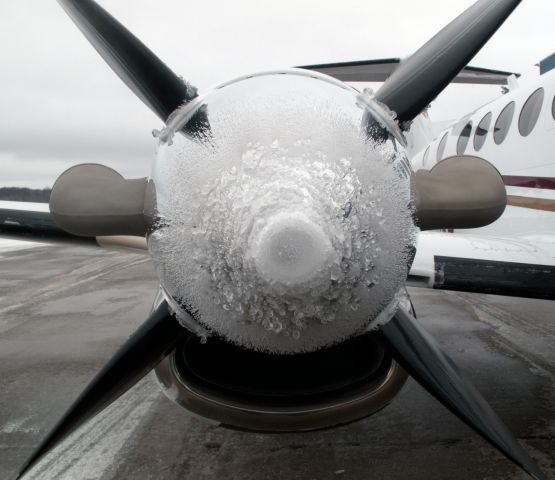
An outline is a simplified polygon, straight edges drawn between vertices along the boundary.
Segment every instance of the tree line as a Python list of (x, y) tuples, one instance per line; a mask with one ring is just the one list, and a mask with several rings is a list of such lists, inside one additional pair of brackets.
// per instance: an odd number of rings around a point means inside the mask
[(48, 203), (50, 198), (51, 188), (35, 189), (24, 187), (0, 187), (0, 200), (28, 202), (41, 202)]

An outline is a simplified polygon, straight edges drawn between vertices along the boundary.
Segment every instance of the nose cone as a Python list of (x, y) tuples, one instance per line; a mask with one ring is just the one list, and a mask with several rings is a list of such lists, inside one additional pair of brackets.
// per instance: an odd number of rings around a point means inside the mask
[(293, 212), (289, 213), (281, 213), (268, 219), (266, 225), (251, 239), (252, 257), (259, 275), (270, 283), (279, 282), (289, 287), (310, 282), (318, 282), (319, 277), (329, 278), (329, 267), (333, 250), (330, 239), (319, 225), (300, 212)]

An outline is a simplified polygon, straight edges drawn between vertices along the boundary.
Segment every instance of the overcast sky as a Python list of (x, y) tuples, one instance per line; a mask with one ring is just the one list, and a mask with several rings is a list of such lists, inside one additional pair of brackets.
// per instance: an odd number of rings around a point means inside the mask
[[(162, 124), (109, 69), (54, 0), (4, 1), (0, 5), (0, 184), (37, 187), (50, 186), (58, 175), (71, 165), (86, 162), (97, 162), (110, 165), (129, 177), (147, 175), (156, 146), (150, 131)], [(202, 90), (241, 74), (296, 65), (390, 57), (403, 57), (410, 54), (458, 14), (472, 4), (473, 0), (450, 2), (442, 0), (342, 0), (283, 0), (271, 2), (256, 0), (238, 0), (231, 2), (208, 0), (193, 2), (182, 0), (103, 0), (98, 2), (135, 34), (174, 70)], [(555, 50), (555, 0), (524, 0), (515, 12), (470, 64), (477, 66), (535, 74), (534, 64)], [(431, 115), (436, 120), (456, 118), (498, 95), (499, 87), (458, 86), (452, 86), (434, 103)]]

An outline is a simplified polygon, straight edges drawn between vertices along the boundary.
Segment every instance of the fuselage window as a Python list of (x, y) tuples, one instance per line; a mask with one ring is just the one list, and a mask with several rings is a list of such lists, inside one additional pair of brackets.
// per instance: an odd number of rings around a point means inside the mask
[(555, 118), (555, 96), (552, 103), (552, 116), (554, 120)]
[(429, 157), (430, 147), (431, 146), (428, 146), (425, 151), (425, 152), (423, 156), (423, 160), (422, 162), (424, 166), (427, 165)]
[(443, 155), (446, 145), (448, 137), (448, 133), (449, 132), (445, 133), (440, 142), (439, 145), (437, 152), (437, 162), (438, 162), (442, 159)]
[(475, 151), (479, 151), (482, 148), (485, 142), (490, 126), (493, 113), (489, 112), (482, 118), (477, 127), (474, 136), (473, 142)]
[(515, 108), (515, 104), (513, 100), (502, 110), (497, 119), (495, 124), (494, 131), (494, 140), (497, 145), (501, 144), (505, 139), (507, 135), (513, 119)]
[(544, 96), (544, 88), (540, 88), (530, 95), (530, 96), (525, 103), (521, 111), (519, 118), (519, 123), (518, 125), (520, 134), (525, 137), (531, 133), (536, 124), (540, 114)]
[(461, 156), (464, 152), (467, 146), (470, 136), (472, 129), (472, 122), (468, 122), (461, 132), (457, 143), (457, 154)]

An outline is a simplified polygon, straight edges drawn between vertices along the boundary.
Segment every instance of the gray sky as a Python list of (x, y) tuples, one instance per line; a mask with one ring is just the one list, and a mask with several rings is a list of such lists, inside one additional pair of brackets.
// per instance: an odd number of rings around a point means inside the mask
[[(159, 128), (161, 123), (108, 68), (54, 0), (23, 0), (0, 2), (0, 58), (2, 62), (0, 97), (0, 186), (11, 185), (38, 187), (49, 186), (62, 171), (72, 165), (85, 162), (97, 162), (110, 165), (129, 177), (148, 175), (156, 144), (150, 133), (153, 128)], [(449, 2), (436, 0), (342, 0), (284, 0), (269, 2), (246, 0), (231, 2), (208, 0), (189, 2), (182, 0), (103, 0), (98, 2), (135, 34), (174, 70), (202, 90), (244, 73), (304, 64), (407, 56), (474, 1)], [(476, 66), (535, 74), (535, 63), (555, 50), (555, 2), (551, 0), (523, 0), (521, 5), (471, 63)], [(434, 120), (455, 118), (497, 96), (500, 88), (453, 85), (435, 102), (431, 113)]]

